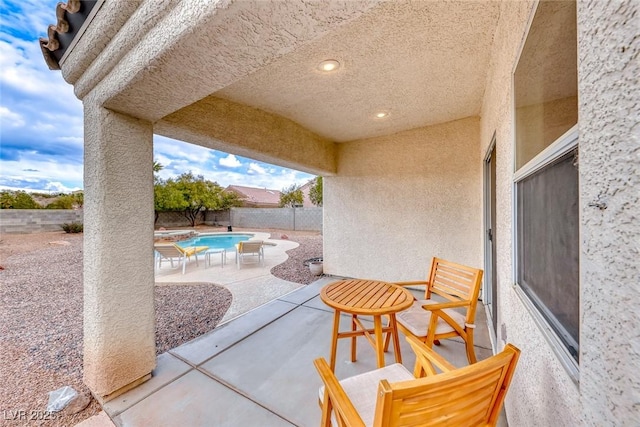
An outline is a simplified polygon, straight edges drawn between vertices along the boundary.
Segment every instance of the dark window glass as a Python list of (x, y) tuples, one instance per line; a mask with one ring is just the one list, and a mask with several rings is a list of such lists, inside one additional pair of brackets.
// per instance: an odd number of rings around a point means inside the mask
[(578, 361), (579, 337), (579, 222), (577, 148), (517, 183), (517, 229), (518, 251), (517, 278), (519, 283), (567, 347), (574, 358)]

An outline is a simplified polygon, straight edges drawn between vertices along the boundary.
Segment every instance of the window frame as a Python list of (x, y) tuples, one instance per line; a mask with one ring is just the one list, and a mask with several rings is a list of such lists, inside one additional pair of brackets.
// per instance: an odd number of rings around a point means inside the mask
[[(518, 191), (517, 184), (522, 180), (551, 164), (579, 146), (578, 142), (579, 138), (578, 123), (561, 137), (536, 156), (513, 175), (513, 210), (512, 214), (513, 222), (513, 267), (514, 289), (552, 349), (569, 375), (575, 383), (579, 383), (579, 365), (569, 351), (566, 345), (524, 288), (518, 282), (518, 265), (519, 253), (517, 199), (518, 201)], [(515, 112), (515, 101), (514, 103), (514, 114)]]
[(516, 123), (516, 106), (515, 81), (516, 71), (533, 23), (540, 1), (537, 0), (531, 10), (525, 33), (521, 41), (518, 53), (511, 74), (511, 115), (512, 148), (512, 166), (514, 171), (512, 179), (512, 233), (512, 266), (513, 288), (516, 294), (529, 314), (565, 370), (576, 386), (579, 386), (580, 372), (578, 363), (571, 354), (565, 344), (523, 287), (518, 282), (519, 239), (518, 234), (518, 183), (524, 179), (550, 165), (563, 156), (579, 146), (579, 121), (561, 136), (516, 171), (517, 158)]

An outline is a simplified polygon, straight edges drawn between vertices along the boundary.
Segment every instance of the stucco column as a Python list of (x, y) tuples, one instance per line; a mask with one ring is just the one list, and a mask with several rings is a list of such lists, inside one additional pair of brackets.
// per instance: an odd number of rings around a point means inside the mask
[(640, 316), (638, 308), (640, 297), (640, 106), (638, 99), (638, 88), (640, 84), (640, 39), (637, 32), (640, 27), (640, 1), (591, 1), (579, 0), (578, 7), (579, 85), (581, 248), (581, 272), (580, 388), (585, 421), (587, 426), (618, 425), (640, 425)]
[(86, 98), (84, 104), (85, 151), (84, 157), (84, 381), (99, 400), (106, 401), (146, 380), (155, 365), (154, 275), (153, 262), (153, 136), (151, 123), (123, 115), (104, 108)]

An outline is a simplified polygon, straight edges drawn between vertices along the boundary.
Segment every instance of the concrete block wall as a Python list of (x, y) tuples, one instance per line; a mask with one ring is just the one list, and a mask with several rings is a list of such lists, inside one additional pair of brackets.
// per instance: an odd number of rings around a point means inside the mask
[(296, 208), (295, 210), (291, 209), (293, 212), (293, 229), (303, 231), (322, 231), (323, 221), (323, 209), (320, 207), (313, 207), (311, 208)]
[(62, 231), (61, 224), (76, 222), (83, 223), (83, 210), (36, 209), (0, 209), (0, 234), (9, 233), (22, 234), (57, 231)]
[[(167, 228), (174, 227), (188, 227), (192, 226), (182, 212), (158, 212), (158, 218), (155, 222), (155, 228), (163, 227)], [(224, 210), (222, 211), (206, 211), (200, 214), (196, 221), (196, 225), (221, 225), (225, 226), (230, 224), (230, 214), (229, 210)]]
[[(157, 221), (155, 221), (154, 228), (165, 227), (163, 228), (180, 227), (189, 227), (192, 225), (182, 212), (159, 212)], [(196, 225), (200, 225), (205, 223), (203, 214), (200, 214), (196, 221)]]
[(226, 226), (230, 225), (230, 211), (228, 208), (227, 210), (217, 211), (206, 211), (204, 218), (204, 223), (208, 225), (219, 225)]
[(243, 228), (262, 228), (260, 229), (273, 228), (287, 230), (316, 231), (322, 231), (322, 207), (315, 207), (312, 208), (232, 208), (230, 221), (232, 226)]
[[(280, 209), (256, 208), (234, 208), (230, 211), (214, 212), (207, 212), (198, 223), (210, 225), (215, 222), (219, 224), (227, 224), (242, 228), (271, 228), (287, 230), (314, 231), (322, 231), (322, 208), (314, 207), (312, 208), (284, 208)], [(9, 233), (33, 233), (57, 231), (62, 231), (62, 223), (83, 222), (83, 210), (67, 210), (37, 209), (33, 210), (11, 209), (1, 209), (0, 214), (0, 234)], [(161, 212), (155, 227), (170, 227), (191, 226), (186, 219), (180, 212)]]

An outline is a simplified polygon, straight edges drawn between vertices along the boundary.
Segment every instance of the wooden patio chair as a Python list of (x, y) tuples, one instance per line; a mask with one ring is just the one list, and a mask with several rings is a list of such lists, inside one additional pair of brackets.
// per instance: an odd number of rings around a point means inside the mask
[[(432, 261), (428, 281), (399, 282), (394, 284), (404, 286), (426, 286), (424, 299), (416, 300), (410, 308), (396, 315), (398, 329), (406, 335), (416, 336), (430, 347), (434, 344), (439, 345), (441, 339), (460, 337), (465, 341), (467, 357), (470, 364), (475, 363), (476, 359), (474, 348), (474, 336), (476, 308), (483, 275), (483, 270), (466, 266), (434, 257)], [(433, 296), (440, 297), (440, 301), (434, 301)], [(388, 349), (389, 339), (388, 335), (385, 350)]]
[[(320, 405), (322, 409), (321, 427), (327, 427), (333, 425), (353, 427), (374, 426), (378, 427), (417, 426), (495, 426), (501, 411), (505, 397), (514, 373), (520, 352), (515, 346), (508, 344), (502, 352), (480, 362), (457, 369), (415, 337), (406, 336), (416, 355), (416, 363), (413, 375), (402, 365), (396, 364), (338, 381), (323, 357), (313, 361), (324, 384), (320, 391)], [(436, 372), (436, 366), (441, 373)]]
[(182, 274), (185, 274), (186, 270), (186, 261), (190, 259), (191, 256), (195, 256), (196, 266), (198, 265), (198, 254), (209, 249), (208, 246), (192, 246), (183, 248), (174, 243), (169, 244), (154, 244), (154, 248), (158, 265), (158, 268), (161, 268), (163, 259), (169, 260), (173, 269), (173, 260), (176, 259), (178, 263), (182, 263)]
[(262, 265), (264, 262), (264, 242), (260, 240), (248, 240), (239, 242), (236, 246), (236, 260), (237, 266), (239, 269), (245, 256), (257, 256), (258, 263)]

